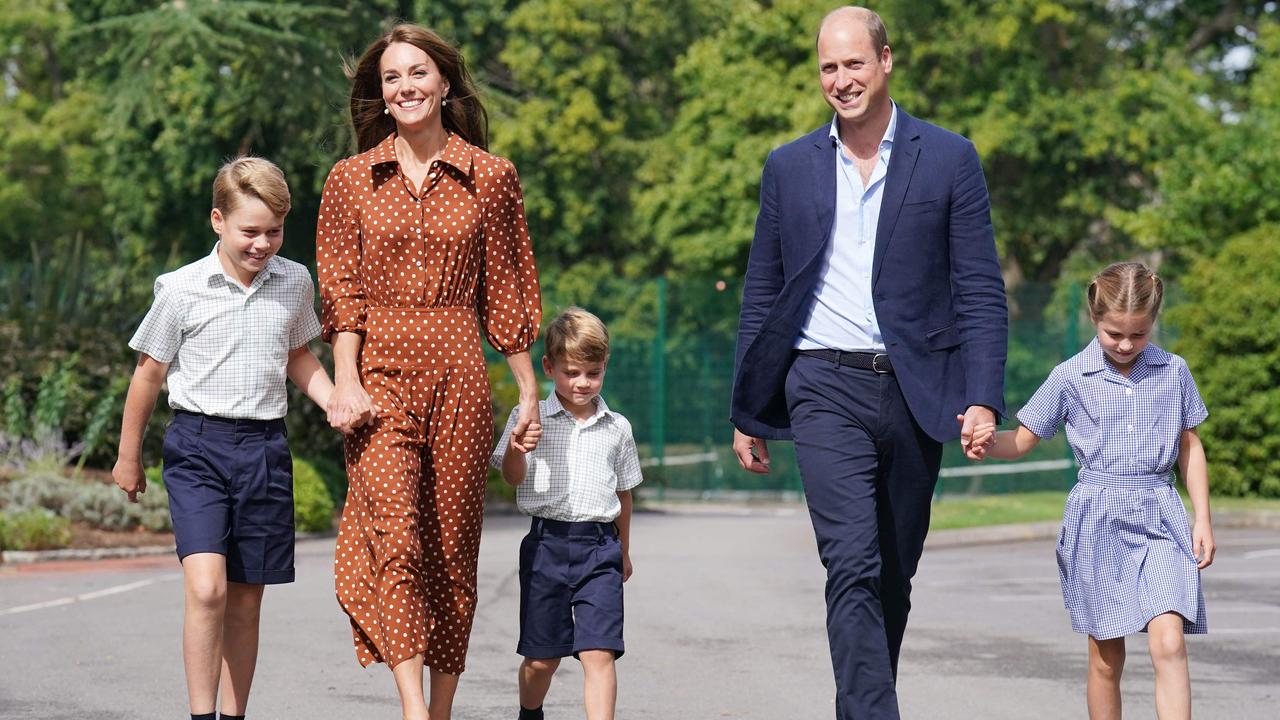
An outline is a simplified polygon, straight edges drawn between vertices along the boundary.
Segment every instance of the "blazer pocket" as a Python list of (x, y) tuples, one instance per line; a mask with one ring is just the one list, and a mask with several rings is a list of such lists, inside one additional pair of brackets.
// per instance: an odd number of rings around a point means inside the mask
[(938, 351), (950, 349), (959, 346), (961, 342), (959, 335), (953, 322), (942, 327), (927, 332), (925, 336), (926, 344), (930, 351)]
[(924, 200), (916, 200), (902, 203), (902, 212), (905, 214), (917, 214), (931, 212), (941, 207), (941, 198), (933, 198)]

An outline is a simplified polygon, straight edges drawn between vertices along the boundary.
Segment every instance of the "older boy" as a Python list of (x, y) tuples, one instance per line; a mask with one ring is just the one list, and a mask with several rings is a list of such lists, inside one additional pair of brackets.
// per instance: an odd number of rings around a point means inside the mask
[(291, 461), (283, 418), (287, 409), (286, 376), (323, 407), (333, 386), (307, 344), (321, 332), (314, 312), (312, 279), (304, 266), (276, 256), (283, 240), (283, 224), (291, 199), (283, 174), (274, 164), (260, 158), (242, 157), (225, 164), (215, 177), (211, 223), (219, 239), (211, 255), (157, 278), (153, 305), (129, 345), (140, 353), (125, 403), (118, 460), (112, 476), (133, 502), (147, 488), (141, 458), (142, 437), (162, 383), (168, 380), (169, 404), (175, 412), (163, 442), (163, 474), (185, 586), (183, 654), (192, 720), (213, 720), (220, 682), (222, 719), (243, 718), (257, 657), (259, 616), (264, 585), (293, 582), (294, 536)]
[(533, 518), (531, 530), (522, 543), (520, 553), (521, 608), (518, 653), (524, 657), (519, 672), (520, 720), (543, 720), (542, 703), (561, 658), (572, 654), (583, 664), (586, 714), (589, 720), (613, 720), (616, 697), (615, 659), (623, 654), (623, 584), (631, 575), (629, 531), (632, 503), (631, 490), (643, 480), (629, 421), (609, 409), (600, 394), (609, 355), (609, 337), (603, 322), (582, 308), (570, 307), (547, 327), (543, 371), (554, 381), (555, 389), (540, 405), (541, 437), (535, 449), (527, 453), (508, 441), (517, 416), (514, 410), (490, 462), (517, 488), (518, 507)]

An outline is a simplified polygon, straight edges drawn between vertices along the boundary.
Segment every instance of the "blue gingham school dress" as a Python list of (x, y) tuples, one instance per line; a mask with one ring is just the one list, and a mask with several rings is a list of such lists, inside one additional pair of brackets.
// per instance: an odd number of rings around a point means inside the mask
[(1059, 423), (1066, 422), (1067, 439), (1082, 470), (1067, 499), (1056, 555), (1063, 595), (1075, 631), (1105, 640), (1143, 631), (1152, 618), (1171, 611), (1183, 616), (1184, 633), (1207, 633), (1205, 606), (1188, 518), (1172, 482), (1181, 433), (1200, 424), (1208, 414), (1184, 359), (1150, 343), (1134, 362), (1126, 379), (1107, 361), (1096, 337), (1084, 350), (1058, 366), (1018, 414), (1019, 421), (1042, 440), (1054, 436)]

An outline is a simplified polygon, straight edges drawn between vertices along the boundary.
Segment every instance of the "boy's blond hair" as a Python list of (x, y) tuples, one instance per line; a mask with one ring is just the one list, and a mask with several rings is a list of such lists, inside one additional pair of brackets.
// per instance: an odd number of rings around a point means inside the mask
[(607, 362), (610, 352), (608, 331), (604, 323), (596, 316), (580, 307), (569, 306), (547, 326), (545, 337), (545, 355), (553, 364), (565, 360), (590, 363)]
[(248, 156), (241, 156), (226, 162), (219, 170), (213, 184), (213, 207), (226, 214), (234, 211), (239, 204), (240, 196), (245, 195), (259, 199), (273, 212), (280, 217), (286, 216), (291, 207), (290, 192), (283, 173), (277, 165), (263, 158)]

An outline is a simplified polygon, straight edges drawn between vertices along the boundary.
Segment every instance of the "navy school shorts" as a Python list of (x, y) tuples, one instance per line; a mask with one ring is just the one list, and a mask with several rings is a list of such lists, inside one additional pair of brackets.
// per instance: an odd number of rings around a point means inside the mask
[(274, 584), (294, 581), (294, 514), (291, 459), (284, 420), (232, 420), (176, 410), (163, 442), (163, 477), (168, 497), (179, 560), (193, 553), (217, 553), (226, 556), (227, 580), (250, 584)]
[(623, 656), (623, 583), (621, 543), (613, 523), (585, 522), (565, 522), (533, 517), (530, 531), (521, 543), (519, 568), (520, 584), (520, 636), (516, 653), (528, 658), (545, 659), (577, 656), (583, 650), (612, 650), (616, 658)]

